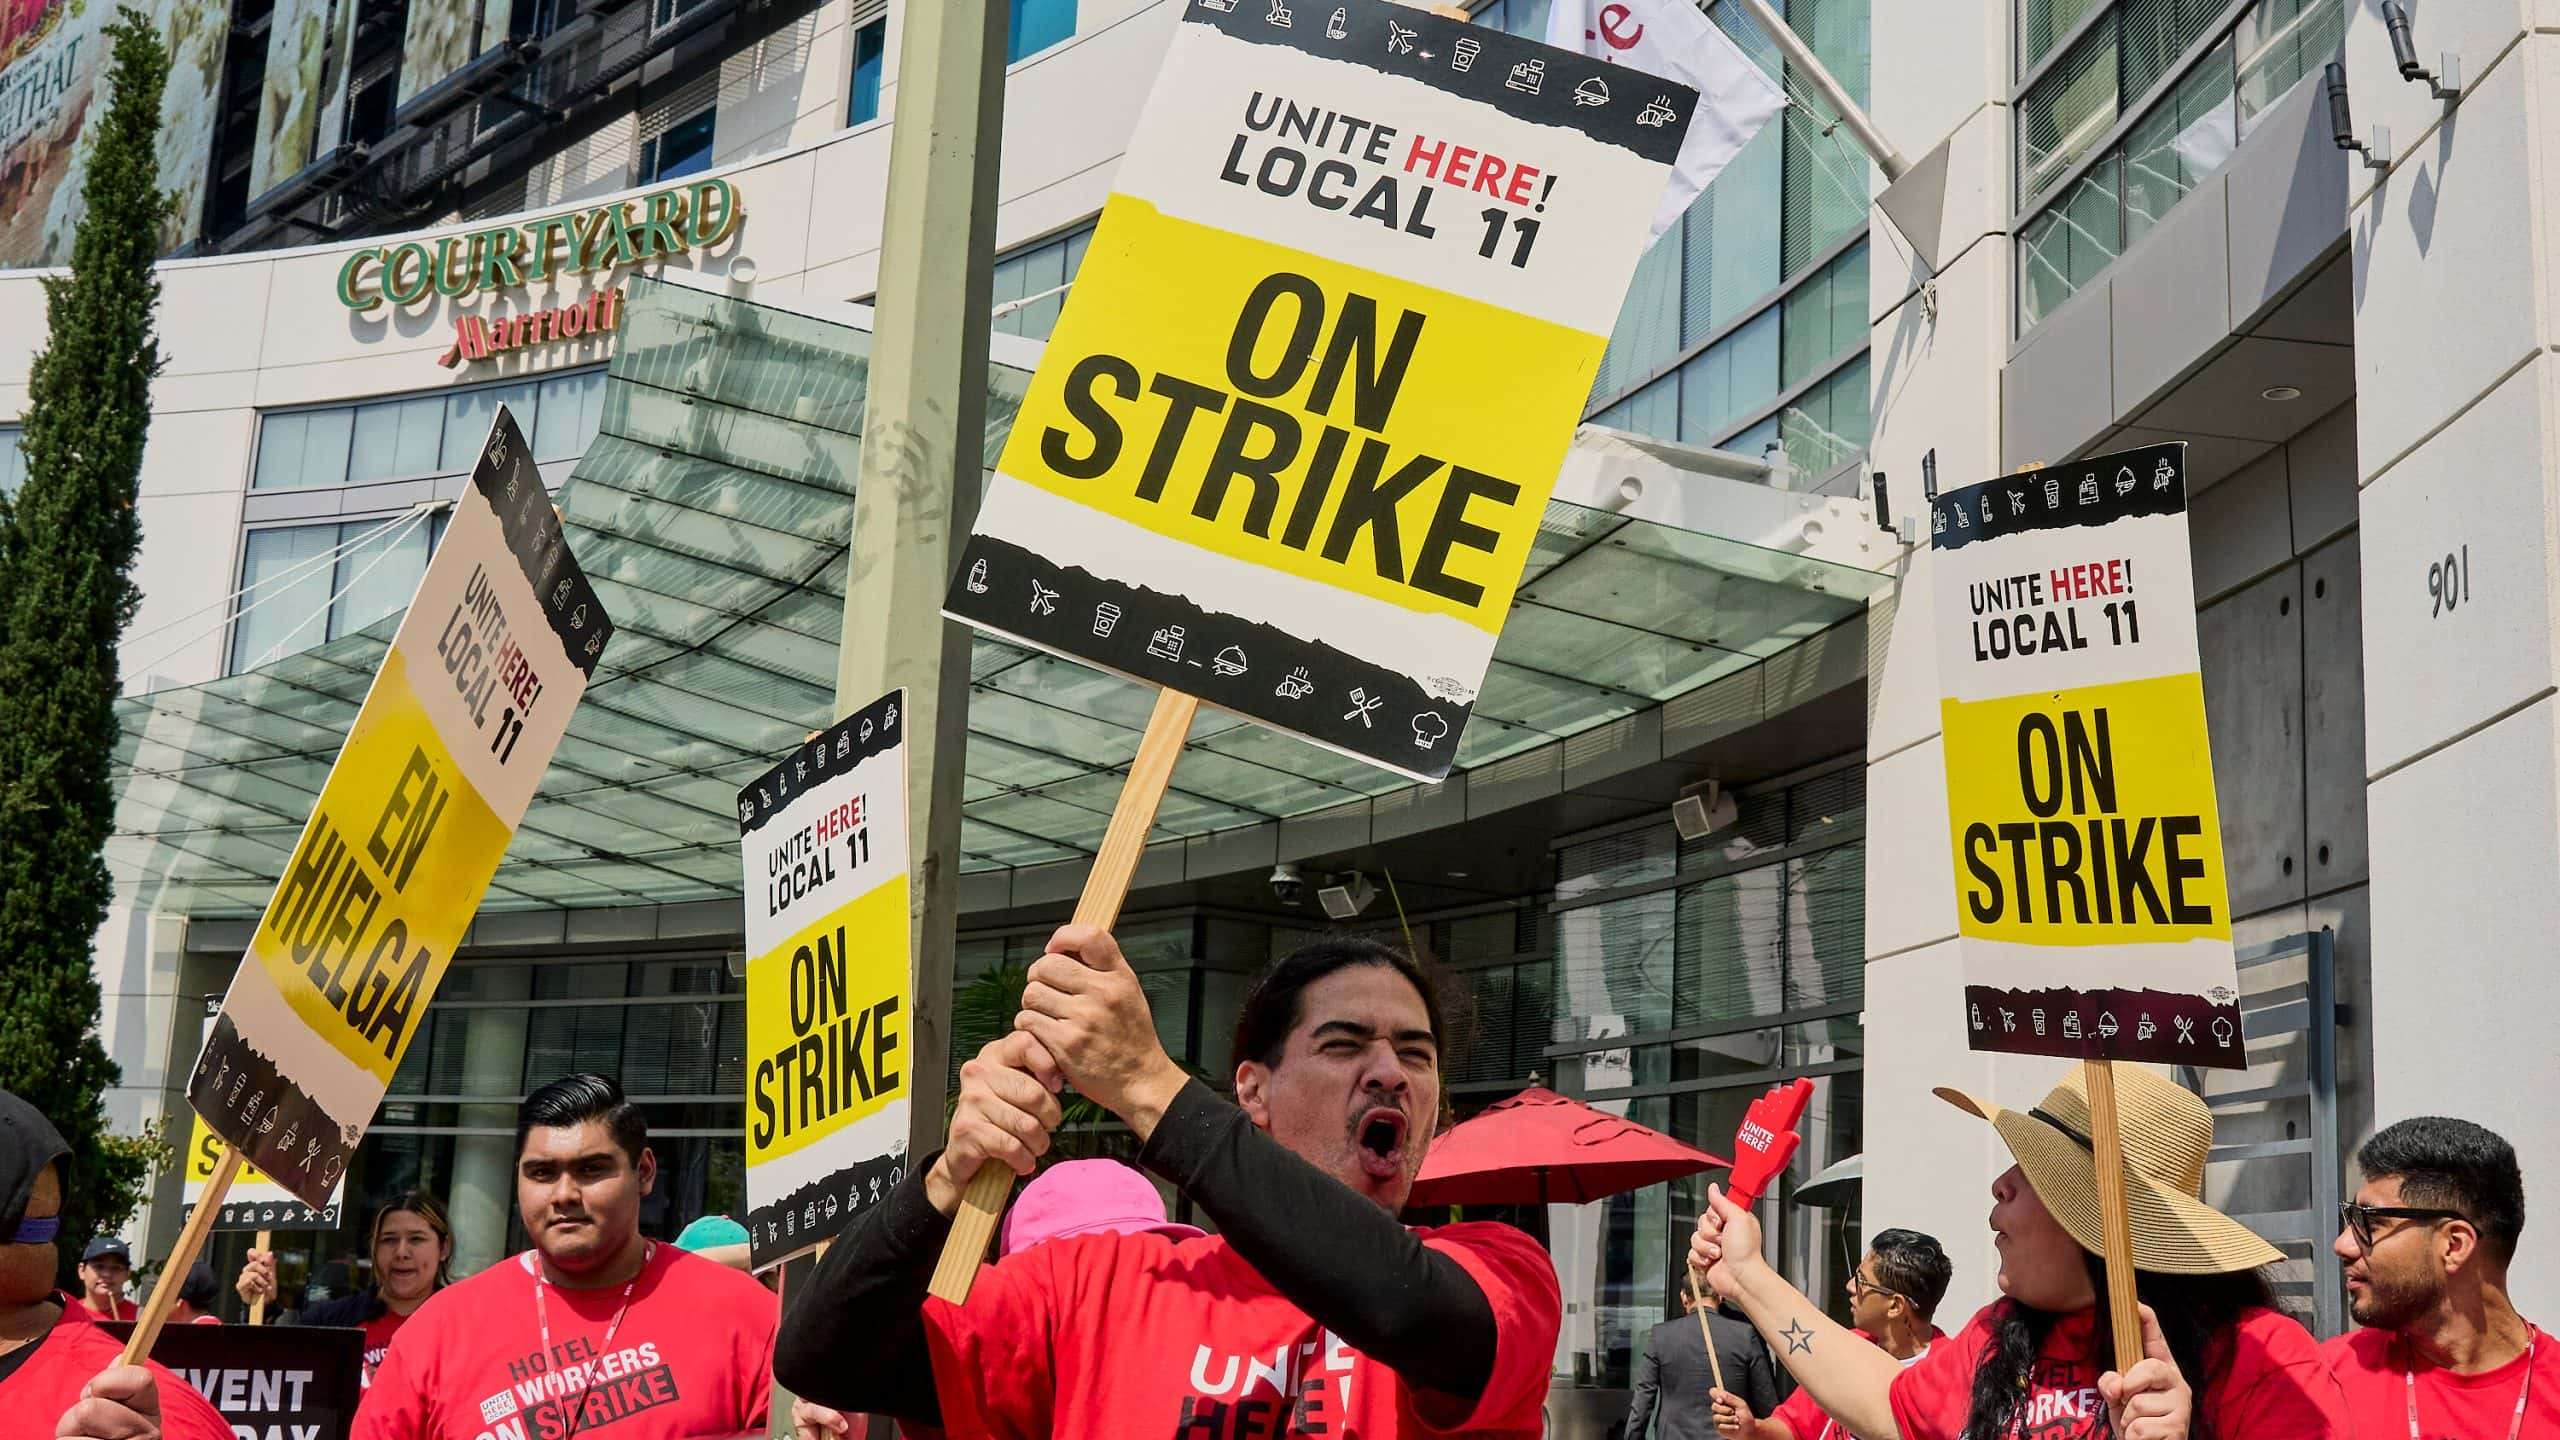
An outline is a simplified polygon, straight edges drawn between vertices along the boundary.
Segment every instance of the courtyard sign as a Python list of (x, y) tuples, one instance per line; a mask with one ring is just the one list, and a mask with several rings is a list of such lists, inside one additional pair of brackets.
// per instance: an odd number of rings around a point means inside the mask
[(727, 180), (715, 178), (613, 203), (484, 230), (360, 249), (348, 255), (337, 278), (336, 295), (348, 309), (362, 314), (386, 302), (405, 306), (435, 297), (459, 299), (482, 291), (516, 287), (561, 276), (613, 271), (662, 257), (717, 245), (735, 233), (744, 216), (735, 189)]

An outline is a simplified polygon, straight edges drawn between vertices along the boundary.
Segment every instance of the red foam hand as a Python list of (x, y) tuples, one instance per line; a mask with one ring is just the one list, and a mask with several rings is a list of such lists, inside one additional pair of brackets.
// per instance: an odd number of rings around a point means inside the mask
[(1728, 1198), (1739, 1207), (1749, 1208), (1791, 1161), (1802, 1139), (1795, 1128), (1807, 1107), (1814, 1089), (1811, 1079), (1801, 1079), (1773, 1088), (1748, 1108), (1735, 1137), (1731, 1177), (1727, 1187)]

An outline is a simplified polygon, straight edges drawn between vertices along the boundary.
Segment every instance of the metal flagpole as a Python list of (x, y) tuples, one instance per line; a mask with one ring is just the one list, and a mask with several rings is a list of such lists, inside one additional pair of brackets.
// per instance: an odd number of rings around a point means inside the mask
[(1864, 110), (1854, 101), (1807, 44), (1765, 0), (1736, 0), (1784, 54), (1788, 67), (1820, 94), (1882, 171), (1888, 183), (1899, 179), (1912, 168), (1908, 159), (1884, 137)]

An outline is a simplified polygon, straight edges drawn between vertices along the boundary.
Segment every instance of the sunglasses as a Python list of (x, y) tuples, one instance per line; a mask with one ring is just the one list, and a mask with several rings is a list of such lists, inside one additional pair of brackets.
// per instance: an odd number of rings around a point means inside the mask
[(1848, 1283), (1854, 1292), (1869, 1293), (1896, 1298), (1910, 1298), (1901, 1292), (1877, 1285), (1867, 1281), (1858, 1271), (1852, 1270), (1848, 1277)]
[(2362, 1248), (2370, 1250), (2378, 1240), (2372, 1223), (2378, 1219), (2395, 1219), (2436, 1221), (2458, 1219), (2470, 1224), (2468, 1216), (2457, 1210), (2438, 1208), (2359, 1205), (2353, 1202), (2341, 1202), (2340, 1209), (2342, 1227), (2353, 1234)]

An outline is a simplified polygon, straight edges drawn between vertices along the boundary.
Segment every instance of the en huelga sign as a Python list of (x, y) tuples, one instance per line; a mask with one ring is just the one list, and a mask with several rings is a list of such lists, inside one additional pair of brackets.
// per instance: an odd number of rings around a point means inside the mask
[[(334, 1230), (340, 1225), (342, 1211), (343, 1179), (322, 1207), (313, 1207), (255, 1168), (243, 1165), (225, 1193), (211, 1227), (215, 1231)], [(222, 1154), (224, 1143), (199, 1114), (193, 1116), (182, 1195), (183, 1210), (190, 1214), (200, 1202)]]
[(235, 976), (187, 1087), (195, 1111), (250, 1164), (314, 1208), (327, 1205), (522, 817), (613, 628), (572, 554), (520, 430), (502, 406), (472, 472)]
[(946, 602), (946, 612), (981, 628), (1163, 686), (1427, 781), (1448, 772), (1697, 97), (1686, 88), (1499, 32), (1378, 0), (1292, 7), (1193, 2), (1181, 21), (1078, 276), (1012, 430)]
[(1944, 493), (1930, 502), (1944, 745), (1970, 1044), (1972, 1049), (2236, 1068), (2245, 1063), (2222, 845), (2199, 665), (2182, 444), (2166, 444), (2006, 476)]
[(906, 757), (900, 689), (821, 732), (738, 793), (746, 898), (746, 1040), (749, 1059), (746, 1164), (751, 1264), (761, 1270), (813, 1247), (904, 1179), (909, 1121), (908, 997), (911, 971)]

